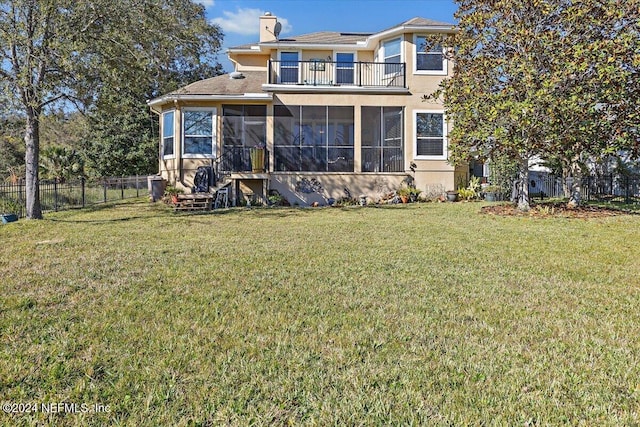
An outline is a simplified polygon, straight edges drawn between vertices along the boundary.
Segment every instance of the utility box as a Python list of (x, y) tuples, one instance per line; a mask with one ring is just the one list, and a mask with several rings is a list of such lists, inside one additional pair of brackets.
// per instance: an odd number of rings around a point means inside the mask
[(149, 175), (148, 178), (148, 188), (150, 196), (152, 202), (157, 202), (155, 201), (161, 200), (164, 194), (166, 183), (163, 178), (159, 175)]

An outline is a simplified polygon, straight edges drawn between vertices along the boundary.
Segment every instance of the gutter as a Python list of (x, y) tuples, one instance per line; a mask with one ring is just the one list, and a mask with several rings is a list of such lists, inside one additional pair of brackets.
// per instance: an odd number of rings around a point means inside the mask
[(272, 101), (273, 97), (272, 94), (266, 93), (245, 93), (243, 94), (232, 95), (210, 94), (169, 94), (147, 101), (147, 104), (155, 113), (160, 114), (161, 110), (156, 108), (162, 105), (169, 103), (173, 103), (183, 101), (235, 101)]

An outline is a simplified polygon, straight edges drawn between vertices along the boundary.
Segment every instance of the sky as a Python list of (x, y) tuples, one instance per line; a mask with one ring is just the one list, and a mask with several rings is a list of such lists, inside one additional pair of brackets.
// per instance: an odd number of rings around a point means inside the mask
[(207, 17), (211, 22), (220, 26), (224, 34), (223, 47), (218, 57), (226, 72), (233, 72), (233, 67), (226, 57), (226, 52), (228, 48), (258, 41), (259, 33), (258, 18), (267, 11), (272, 13), (282, 25), (281, 38), (320, 31), (364, 32), (378, 32), (389, 28), (415, 17), (421, 17), (449, 23), (455, 23), (454, 14), (457, 8), (453, 0), (196, 0), (206, 7)]

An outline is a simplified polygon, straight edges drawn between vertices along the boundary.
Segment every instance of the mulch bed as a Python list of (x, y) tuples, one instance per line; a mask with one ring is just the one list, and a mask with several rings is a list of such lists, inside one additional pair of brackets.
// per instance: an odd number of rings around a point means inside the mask
[(542, 204), (532, 204), (531, 209), (527, 212), (522, 212), (513, 204), (502, 204), (482, 207), (481, 211), (485, 214), (504, 216), (535, 217), (539, 218), (556, 217), (585, 219), (594, 218), (601, 218), (633, 214), (633, 212), (625, 211), (611, 208), (595, 206), (588, 206), (568, 207), (566, 203), (544, 203)]

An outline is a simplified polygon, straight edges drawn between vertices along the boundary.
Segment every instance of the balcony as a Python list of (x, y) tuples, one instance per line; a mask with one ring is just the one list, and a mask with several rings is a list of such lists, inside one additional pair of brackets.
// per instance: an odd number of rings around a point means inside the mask
[(407, 90), (406, 75), (406, 63), (355, 62), (351, 63), (319, 60), (303, 61), (290, 61), (270, 60), (268, 64), (268, 83), (264, 89), (283, 90), (290, 88), (299, 91), (315, 91), (319, 90), (336, 91), (352, 89), (356, 91), (369, 90), (382, 91), (398, 91), (402, 92)]

